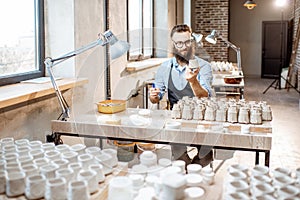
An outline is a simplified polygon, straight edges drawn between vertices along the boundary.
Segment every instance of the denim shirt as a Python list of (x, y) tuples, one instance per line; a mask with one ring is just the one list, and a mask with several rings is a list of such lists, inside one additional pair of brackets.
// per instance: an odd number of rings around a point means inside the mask
[[(186, 85), (188, 81), (186, 80), (185, 75), (186, 71), (186, 67), (181, 68), (177, 62), (175, 57), (172, 57), (171, 59), (162, 63), (160, 67), (159, 67), (155, 76), (155, 87), (160, 89), (160, 92), (159, 96), (161, 100), (165, 93), (168, 89), (168, 84), (169, 74), (171, 69), (171, 65), (173, 64), (172, 73), (172, 77), (174, 86), (179, 90), (182, 90)], [(200, 67), (200, 71), (197, 77), (198, 81), (199, 81), (201, 86), (207, 90), (210, 97), (212, 95), (212, 91), (211, 86), (213, 76), (212, 75), (212, 71), (210, 63), (198, 57), (195, 57), (198, 61)]]

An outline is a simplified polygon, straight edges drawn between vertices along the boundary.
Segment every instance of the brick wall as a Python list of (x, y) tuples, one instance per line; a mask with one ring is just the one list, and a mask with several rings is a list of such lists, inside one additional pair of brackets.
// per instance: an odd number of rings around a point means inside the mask
[[(228, 39), (229, 23), (229, 0), (194, 0), (192, 8), (194, 9), (192, 12), (192, 27), (193, 31), (197, 33), (201, 33), (205, 36), (209, 34), (213, 29), (217, 30), (222, 36), (223, 38)], [(228, 61), (228, 49), (226, 45), (222, 41), (218, 40), (217, 44), (213, 45), (203, 40), (203, 44), (206, 51), (211, 56), (210, 60), (221, 61)]]

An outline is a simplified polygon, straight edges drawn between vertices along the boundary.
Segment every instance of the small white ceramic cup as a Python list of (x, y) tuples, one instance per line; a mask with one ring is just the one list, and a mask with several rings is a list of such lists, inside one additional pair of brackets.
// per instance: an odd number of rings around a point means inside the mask
[(74, 171), (74, 175), (73, 179), (75, 180), (77, 177), (77, 173), (78, 175), (79, 171), (83, 169), (82, 166), (82, 164), (77, 162), (78, 163), (70, 163), (68, 164), (68, 168), (73, 170)]
[(189, 187), (200, 187), (203, 182), (203, 176), (199, 174), (191, 173), (193, 174), (186, 174), (185, 176), (186, 182), (186, 186)]
[(88, 185), (88, 189), (90, 194), (94, 193), (98, 191), (98, 187), (97, 174), (94, 170), (82, 170), (78, 173), (77, 178), (77, 180), (83, 181), (87, 181)]
[(46, 179), (56, 178), (54, 177), (56, 176), (55, 172), (58, 168), (59, 170), (59, 166), (54, 164), (50, 164), (42, 166), (40, 168), (40, 173), (46, 177)]
[(12, 197), (17, 196), (24, 194), (25, 188), (25, 176), (26, 176), (24, 172), (15, 172), (11, 173), (7, 173), (6, 176), (6, 194), (8, 197)]
[(75, 144), (71, 146), (70, 145), (70, 150), (73, 151), (77, 152), (78, 154), (78, 155), (86, 153), (85, 152), (86, 146), (83, 144), (82, 144), (78, 143), (80, 144)]
[(103, 171), (103, 166), (100, 164), (92, 164), (90, 165), (89, 166), (89, 170), (94, 170), (97, 174), (97, 179), (98, 183), (104, 182), (105, 178), (105, 175)]
[(69, 181), (68, 192), (68, 200), (79, 200), (77, 199), (84, 200), (89, 200), (90, 198), (90, 196), (88, 190), (88, 185), (86, 181), (80, 180), (82, 181), (75, 180), (70, 182)]
[(187, 188), (184, 190), (185, 200), (198, 200), (202, 198), (203, 198), (203, 197), (205, 193), (204, 189), (200, 187), (190, 187), (188, 188)]
[(61, 157), (64, 159), (68, 160), (70, 164), (71, 163), (76, 163), (77, 161), (78, 153), (74, 151), (67, 151), (69, 152), (65, 152), (61, 154)]
[(28, 146), (29, 144), (29, 140), (24, 138), (23, 139), (19, 139), (14, 141), (14, 142), (18, 147), (21, 146)]
[(172, 176), (164, 176), (162, 179), (162, 187), (161, 196), (159, 196), (163, 199), (174, 200), (179, 199), (183, 199), (184, 197), (184, 191), (186, 184), (186, 180), (183, 174), (172, 174)]
[(242, 192), (248, 194), (250, 190), (250, 187), (247, 182), (246, 182), (242, 180), (233, 180), (228, 182), (227, 183), (227, 193), (233, 193)]
[(44, 150), (40, 148), (41, 149), (33, 149), (29, 151), (29, 154), (35, 159), (39, 158), (43, 158), (44, 156)]
[(61, 178), (53, 178), (47, 179), (46, 183), (45, 192), (44, 196), (46, 200), (61, 199), (67, 199), (67, 188), (66, 181), (64, 178), (60, 177)]
[(59, 166), (59, 168), (67, 168), (69, 163), (70, 162), (66, 159), (61, 158), (60, 160), (55, 160), (51, 161), (51, 163)]
[(46, 180), (45, 176), (41, 175), (32, 175), (26, 177), (26, 181), (25, 185), (26, 185), (25, 191), (25, 195), (27, 198), (28, 199), (39, 199), (44, 197), (45, 192), (45, 188)]
[(278, 197), (282, 198), (283, 199), (292, 199), (298, 196), (296, 195), (299, 195), (300, 191), (298, 190), (300, 189), (295, 186), (291, 185), (288, 185), (278, 189), (277, 193)]
[(166, 158), (160, 158), (158, 161), (159, 166), (166, 167), (168, 167), (172, 165), (172, 161), (170, 159)]
[(181, 169), (181, 173), (185, 174), (186, 172), (185, 168), (186, 162), (182, 160), (175, 160), (173, 161), (172, 162), (172, 166), (179, 167)]
[(144, 176), (140, 174), (130, 174), (128, 177), (130, 178), (132, 182), (133, 190), (137, 191), (142, 188), (144, 187)]
[(48, 151), (56, 149), (55, 148), (55, 144), (53, 143), (43, 143), (41, 146), (44, 151), (44, 152)]
[(93, 146), (89, 147), (86, 147), (85, 152), (85, 153), (90, 154), (94, 156), (99, 155), (101, 151), (101, 148), (97, 146)]
[(106, 153), (101, 153), (101, 154), (96, 156), (95, 159), (98, 163), (103, 165), (103, 170), (105, 175), (112, 173), (113, 169), (113, 165), (112, 160), (113, 159), (111, 155)]
[(108, 149), (104, 149), (100, 152), (108, 154), (112, 156), (112, 160), (111, 163), (112, 167), (116, 167), (118, 165), (117, 150), (110, 148), (106, 148)]
[(202, 166), (199, 164), (190, 164), (188, 165), (187, 166), (187, 173), (190, 174), (201, 174)]
[(30, 154), (29, 153), (31, 149), (29, 146), (18, 146), (17, 148), (17, 152), (19, 156), (19, 157), (24, 156), (29, 156)]
[(251, 171), (251, 174), (252, 176), (259, 175), (257, 176), (262, 175), (269, 175), (269, 168), (267, 166), (257, 165), (256, 166), (255, 165)]
[(42, 143), (42, 142), (38, 140), (34, 140), (29, 142), (29, 147), (30, 145), (31, 149), (41, 149)]
[(55, 146), (55, 150), (60, 151), (58, 152), (63, 153), (69, 151), (70, 151), (70, 146), (66, 144), (62, 144)]
[(228, 168), (228, 172), (240, 171), (241, 172), (245, 173), (247, 176), (248, 172), (248, 167), (244, 165), (240, 164), (232, 164), (234, 165), (230, 165)]
[(38, 175), (40, 172), (38, 167), (34, 164), (30, 164), (22, 166), (22, 170), (25, 172), (26, 176), (26, 177), (34, 175)]
[(66, 168), (59, 168), (61, 169), (57, 169), (55, 172), (56, 178), (62, 177), (65, 178), (66, 182), (67, 186), (68, 184), (71, 180), (72, 180), (74, 175), (74, 171), (72, 169)]
[(48, 159), (44, 157), (42, 158), (38, 158), (33, 160), (34, 165), (35, 164), (40, 168), (41, 167), (49, 164), (49, 159)]
[(14, 144), (14, 138), (12, 137), (5, 137), (7, 138), (2, 138), (0, 141), (1, 146), (2, 148), (7, 145), (11, 145)]
[(255, 198), (255, 196), (269, 195), (273, 195), (275, 191), (274, 187), (271, 185), (267, 183), (258, 183), (260, 184), (252, 185), (251, 186), (251, 192)]
[(251, 196), (248, 194), (246, 194), (242, 192), (239, 192), (235, 193), (226, 193), (224, 199), (229, 200), (242, 200), (240, 199), (247, 200), (251, 200)]
[(129, 177), (123, 176), (116, 176), (118, 177), (113, 177), (109, 183), (108, 194), (108, 199), (111, 200), (119, 200), (121, 196), (122, 198), (122, 200), (132, 200), (133, 198), (132, 185), (132, 181)]
[(0, 170), (0, 194), (5, 193), (6, 189), (6, 176), (7, 172), (5, 170), (1, 169)]
[(141, 153), (140, 158), (140, 162), (141, 164), (146, 166), (148, 167), (152, 166), (157, 165), (157, 155), (151, 151), (143, 151), (145, 152)]
[(54, 160), (58, 160), (61, 159), (61, 152), (57, 150), (47, 150), (47, 152), (46, 150), (44, 154), (45, 158), (46, 158), (52, 161)]
[(26, 155), (24, 156), (20, 156), (18, 159), (19, 162), (21, 166), (30, 165), (28, 164), (33, 164), (33, 157), (30, 155)]
[(78, 162), (82, 164), (83, 169), (88, 170), (89, 166), (89, 165), (94, 164), (95, 164), (95, 161), (94, 156), (86, 153), (78, 155)]

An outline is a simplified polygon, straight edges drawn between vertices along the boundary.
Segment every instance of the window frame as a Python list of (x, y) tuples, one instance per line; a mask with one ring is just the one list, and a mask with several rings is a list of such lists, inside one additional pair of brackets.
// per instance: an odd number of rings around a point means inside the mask
[(34, 0), (35, 20), (35, 35), (36, 61), (35, 61), (38, 68), (37, 70), (28, 72), (10, 75), (4, 76), (0, 78), (0, 86), (17, 83), (21, 81), (40, 77), (45, 76), (44, 57), (45, 59), (45, 37), (44, 16), (44, 0)]
[[(144, 14), (144, 0), (140, 0), (141, 2), (140, 14), (139, 12), (138, 15), (140, 18), (140, 22), (142, 30), (143, 31), (139, 31), (140, 35), (139, 33), (139, 41), (141, 41), (140, 46), (141, 49), (140, 50), (141, 54), (138, 55), (136, 54), (131, 55), (131, 51), (128, 51), (127, 61), (128, 60), (129, 61), (142, 60), (150, 58), (154, 56), (154, 33), (153, 29), (154, 19), (154, 2), (153, 0), (149, 0), (151, 1), (151, 8), (152, 10), (151, 17), (150, 21), (151, 19), (152, 26), (150, 27), (144, 27), (145, 23), (144, 22), (145, 18), (143, 14)], [(127, 38), (129, 43), (131, 42), (130, 39), (129, 32), (130, 34), (129, 25), (129, 0), (127, 0)], [(147, 47), (146, 48), (145, 43), (149, 43), (144, 41), (146, 40), (149, 40), (151, 44), (151, 48), (152, 48), (150, 55), (149, 52), (149, 47)], [(151, 38), (145, 38), (145, 35), (149, 35), (150, 34), (144, 32), (147, 31), (151, 32)], [(146, 55), (145, 56), (145, 51), (148, 54)], [(134, 31), (138, 31), (139, 30), (132, 30)]]

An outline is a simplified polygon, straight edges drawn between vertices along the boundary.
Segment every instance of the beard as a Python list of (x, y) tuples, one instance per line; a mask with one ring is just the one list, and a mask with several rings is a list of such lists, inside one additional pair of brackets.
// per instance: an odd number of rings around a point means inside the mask
[(174, 45), (173, 50), (173, 54), (175, 57), (177, 62), (184, 63), (184, 64), (188, 64), (190, 59), (193, 59), (195, 50), (193, 43), (191, 46), (187, 48), (187, 51), (183, 53), (177, 49), (176, 48)]

